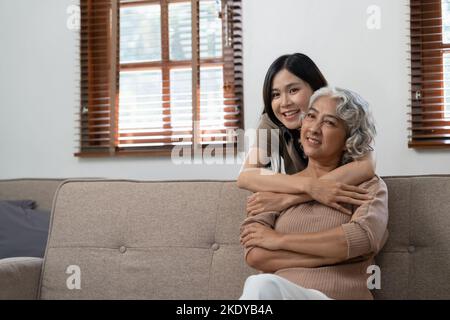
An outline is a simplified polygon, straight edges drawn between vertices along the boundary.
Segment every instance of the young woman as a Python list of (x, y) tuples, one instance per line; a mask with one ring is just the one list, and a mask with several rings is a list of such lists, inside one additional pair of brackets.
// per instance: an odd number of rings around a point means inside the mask
[[(360, 206), (350, 207), (352, 215), (350, 216), (315, 201), (295, 206), (281, 212), (265, 212), (258, 215), (249, 217), (244, 221), (241, 231), (241, 242), (246, 249), (245, 258), (249, 265), (266, 273), (249, 277), (246, 281), (241, 299), (374, 299), (367, 285), (367, 268), (374, 264), (374, 257), (383, 247), (387, 238), (388, 206), (386, 185), (377, 175), (359, 185), (374, 197)], [(368, 110), (368, 104), (358, 95), (350, 91), (336, 88), (322, 88), (313, 95), (309, 109), (304, 119), (301, 131), (301, 140), (305, 153), (309, 159), (307, 168), (300, 173), (306, 177), (319, 178), (331, 171), (355, 160), (370, 151), (370, 145), (375, 134), (375, 126)]]
[[(266, 130), (266, 141), (258, 140), (256, 146), (250, 150), (237, 181), (238, 187), (255, 192), (249, 199), (247, 206), (247, 215), (254, 215), (266, 211), (273, 210), (280, 211), (293, 205), (309, 201), (313, 199), (333, 208), (349, 213), (341, 204), (346, 203), (358, 205), (369, 198), (364, 190), (355, 186), (374, 176), (375, 172), (375, 162), (371, 151), (362, 158), (344, 166), (338, 168), (318, 179), (309, 178), (296, 175), (307, 166), (307, 160), (299, 143), (302, 114), (306, 111), (310, 98), (314, 91), (326, 86), (327, 82), (315, 63), (306, 55), (298, 53), (284, 55), (275, 60), (270, 67), (266, 75), (263, 88), (264, 111), (258, 128), (259, 132)], [(279, 148), (271, 149), (272, 139), (278, 137)], [(264, 154), (270, 158), (270, 163), (264, 163)], [(279, 129), (279, 136), (274, 136), (273, 129)]]

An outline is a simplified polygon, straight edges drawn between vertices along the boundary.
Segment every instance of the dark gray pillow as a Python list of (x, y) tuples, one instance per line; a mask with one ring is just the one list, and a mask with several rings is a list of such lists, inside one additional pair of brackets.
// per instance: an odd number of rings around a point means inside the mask
[[(6, 202), (16, 206), (22, 207), (23, 208), (34, 209), (36, 204), (35, 201), (31, 200), (5, 200), (4, 202)], [(3, 202), (4, 201), (0, 201), (1, 202)]]
[(0, 259), (11, 257), (44, 257), (47, 240), (50, 216), (50, 211), (35, 210), (31, 209), (34, 205), (30, 207), (30, 203), (26, 201), (0, 201)]

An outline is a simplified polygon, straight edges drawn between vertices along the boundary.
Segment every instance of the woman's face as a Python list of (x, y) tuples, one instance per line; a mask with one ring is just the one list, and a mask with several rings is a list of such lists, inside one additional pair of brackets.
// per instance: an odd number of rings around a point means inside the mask
[(283, 125), (289, 129), (299, 129), (302, 124), (301, 114), (305, 112), (308, 106), (310, 97), (312, 96), (313, 92), (309, 84), (304, 81), (285, 69), (283, 69), (276, 74), (273, 80), (272, 89), (272, 109), (276, 117)]
[(311, 159), (320, 160), (328, 162), (339, 162), (345, 149), (345, 143), (347, 138), (346, 127), (343, 120), (339, 119), (336, 114), (336, 108), (339, 100), (333, 98), (324, 96), (317, 99), (307, 112), (303, 121), (301, 132), (301, 141), (305, 154)]

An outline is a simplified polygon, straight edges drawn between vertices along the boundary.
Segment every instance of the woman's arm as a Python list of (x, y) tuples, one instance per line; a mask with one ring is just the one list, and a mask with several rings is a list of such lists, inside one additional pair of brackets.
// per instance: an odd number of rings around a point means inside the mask
[[(238, 180), (238, 187), (247, 189), (256, 192), (255, 197), (260, 194), (261, 201), (253, 199), (251, 206), (247, 210), (251, 215), (270, 210), (278, 210), (280, 196), (273, 197), (275, 202), (269, 202), (269, 196), (263, 194), (269, 192), (275, 192), (279, 194), (295, 194), (295, 197), (283, 197), (284, 201), (288, 201), (292, 205), (308, 202), (314, 199), (323, 204), (349, 214), (348, 210), (341, 206), (338, 202), (348, 203), (354, 205), (361, 205), (363, 201), (372, 199), (364, 194), (367, 192), (363, 189), (352, 186), (363, 182), (374, 176), (375, 160), (372, 152), (360, 160), (342, 166), (325, 175), (319, 179), (315, 179), (306, 176), (301, 172), (291, 176), (283, 174), (275, 173), (269, 170), (250, 165), (246, 163), (243, 170), (240, 174)], [(337, 181), (342, 181), (349, 184), (342, 183)]]
[(295, 253), (317, 256), (319, 257), (343, 260), (347, 259), (349, 250), (346, 234), (342, 226), (318, 232), (300, 233), (280, 233), (269, 227), (257, 223), (253, 223), (244, 227), (241, 233), (241, 242), (245, 248), (254, 247), (264, 248), (268, 250), (280, 250), (291, 251)]
[(310, 178), (292, 175), (280, 174), (267, 169), (256, 167), (245, 167), (240, 173), (237, 180), (237, 187), (254, 192), (274, 192), (295, 194), (306, 193), (310, 183)]
[(362, 158), (349, 163), (345, 165), (341, 166), (330, 172), (321, 177), (320, 179), (325, 179), (332, 180), (343, 183), (351, 185), (358, 185), (370, 179), (375, 175), (376, 163), (374, 152), (370, 152)]
[(253, 268), (265, 272), (273, 273), (278, 270), (285, 268), (303, 267), (304, 268), (313, 268), (331, 265), (341, 262), (339, 259), (327, 258), (311, 255), (301, 254), (283, 250), (278, 250), (274, 251), (258, 247), (254, 247), (247, 253), (246, 260), (247, 264)]
[[(346, 210), (337, 203), (342, 202), (357, 205), (361, 205), (363, 201), (371, 199), (365, 195), (367, 190), (353, 186), (341, 183), (328, 179), (316, 179), (298, 174), (294, 175), (288, 175), (276, 173), (266, 169), (256, 168), (252, 168), (241, 172), (238, 182), (238, 187), (257, 192), (256, 189), (263, 192), (273, 192), (289, 194), (307, 194), (311, 197), (302, 197), (297, 199), (299, 203), (310, 201), (314, 199), (323, 204), (339, 210)], [(255, 187), (250, 188), (248, 182)], [(255, 186), (259, 184), (259, 189)]]
[(264, 151), (256, 147), (250, 150), (243, 166), (237, 180), (237, 185), (239, 188), (248, 190), (253, 192), (264, 191), (297, 194), (306, 192), (305, 186), (308, 184), (305, 178), (281, 174), (275, 172), (264, 168), (263, 160), (261, 155)]
[[(313, 192), (310, 190), (315, 188), (316, 179), (308, 178), (298, 173), (294, 175), (281, 174), (262, 168), (257, 165), (250, 165), (248, 158), (237, 180), (238, 187), (244, 189), (254, 192), (272, 192), (296, 194)], [(373, 152), (371, 152), (363, 158), (339, 167), (320, 178), (322, 180), (330, 180), (351, 185), (358, 185), (372, 178), (375, 174), (375, 161)], [(254, 150), (253, 152), (259, 152)]]
[(258, 192), (248, 197), (246, 206), (247, 216), (252, 216), (257, 215), (264, 212), (273, 211), (280, 212), (292, 206), (309, 201), (311, 201), (311, 197), (305, 194), (298, 194), (298, 195), (282, 193), (262, 192)]
[(313, 199), (325, 205), (340, 211), (351, 216), (351, 211), (342, 206), (340, 203), (346, 203), (358, 206), (363, 204), (366, 200), (371, 200), (371, 196), (367, 195), (364, 189), (348, 185), (342, 184), (329, 180), (315, 180), (314, 186), (308, 191), (312, 196), (305, 194), (276, 193), (270, 192), (257, 192), (248, 198), (246, 211), (248, 215), (256, 215), (268, 211), (276, 211), (280, 212), (285, 209), (295, 205), (313, 200)]
[(282, 234), (280, 236), (277, 250), (285, 250), (311, 255), (313, 254), (325, 258), (329, 258), (343, 260), (347, 259), (348, 255), (348, 245), (346, 236), (342, 227), (338, 227), (319, 232), (302, 233)]

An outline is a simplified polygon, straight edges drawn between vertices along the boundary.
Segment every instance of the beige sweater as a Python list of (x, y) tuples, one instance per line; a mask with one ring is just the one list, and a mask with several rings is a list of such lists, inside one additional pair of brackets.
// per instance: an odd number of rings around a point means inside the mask
[[(294, 206), (287, 209), (280, 213), (274, 212), (267, 212), (248, 218), (244, 221), (243, 226), (253, 222), (258, 222), (273, 228), (280, 233), (299, 233), (318, 232), (342, 226), (348, 245), (347, 261), (335, 265), (313, 268), (298, 267), (278, 270), (275, 274), (285, 278), (303, 287), (315, 289), (324, 293), (329, 297), (335, 299), (374, 299), (367, 285), (367, 279), (371, 274), (367, 273), (368, 266), (375, 264), (374, 257), (382, 248), (387, 239), (388, 205), (386, 185), (382, 179), (376, 176), (370, 180), (363, 183), (359, 186), (368, 190), (374, 199), (361, 206), (353, 208), (353, 215), (349, 216), (331, 208), (314, 201)], [(252, 248), (248, 248), (245, 253), (246, 256)]]

